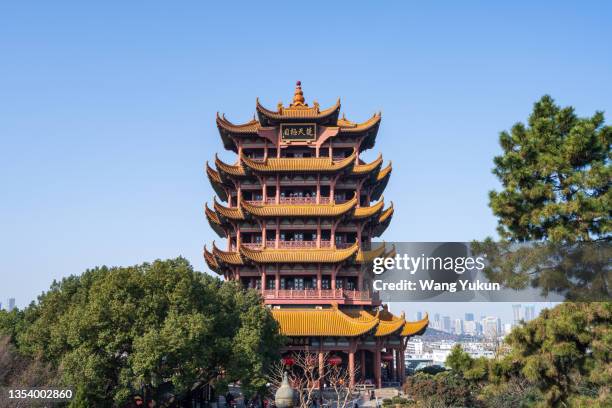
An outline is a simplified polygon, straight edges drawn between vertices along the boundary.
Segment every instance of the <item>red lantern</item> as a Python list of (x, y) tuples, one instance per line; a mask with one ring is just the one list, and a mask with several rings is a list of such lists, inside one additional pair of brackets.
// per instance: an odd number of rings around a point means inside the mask
[(383, 353), (381, 356), (382, 361), (389, 362), (393, 361), (394, 359), (393, 354), (391, 353)]
[(337, 356), (332, 356), (328, 358), (328, 363), (333, 366), (341, 365), (342, 361), (341, 357)]
[(291, 356), (287, 356), (282, 358), (282, 363), (287, 366), (292, 366), (294, 364), (294, 360)]

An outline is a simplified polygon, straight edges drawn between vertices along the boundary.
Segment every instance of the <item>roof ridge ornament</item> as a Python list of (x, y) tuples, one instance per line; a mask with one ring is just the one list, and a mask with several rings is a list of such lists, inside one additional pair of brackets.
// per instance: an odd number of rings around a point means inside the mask
[(305, 103), (305, 100), (301, 86), (301, 81), (298, 80), (296, 83), (296, 87), (294, 92), (293, 101), (290, 105), (290, 107), (297, 107), (299, 106), (304, 107), (308, 107), (308, 104)]

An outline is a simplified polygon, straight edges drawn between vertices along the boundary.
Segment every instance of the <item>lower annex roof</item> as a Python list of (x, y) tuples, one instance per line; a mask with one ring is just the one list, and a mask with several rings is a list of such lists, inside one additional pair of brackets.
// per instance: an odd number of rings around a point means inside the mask
[(346, 313), (338, 308), (336, 304), (331, 307), (322, 309), (290, 308), (271, 309), (272, 314), (279, 324), (281, 333), (287, 336), (301, 337), (312, 336), (353, 337), (364, 335), (371, 333), (378, 337), (383, 337), (395, 334), (405, 337), (420, 334), (428, 325), (428, 316), (421, 320), (414, 322), (406, 322), (403, 315), (398, 317), (385, 310), (374, 313), (362, 310)]

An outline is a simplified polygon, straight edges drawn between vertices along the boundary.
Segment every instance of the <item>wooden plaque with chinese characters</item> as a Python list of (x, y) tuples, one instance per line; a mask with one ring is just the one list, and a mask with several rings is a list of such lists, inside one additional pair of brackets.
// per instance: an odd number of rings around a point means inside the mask
[(281, 136), (281, 141), (312, 141), (316, 139), (316, 123), (294, 123), (290, 124), (280, 124)]

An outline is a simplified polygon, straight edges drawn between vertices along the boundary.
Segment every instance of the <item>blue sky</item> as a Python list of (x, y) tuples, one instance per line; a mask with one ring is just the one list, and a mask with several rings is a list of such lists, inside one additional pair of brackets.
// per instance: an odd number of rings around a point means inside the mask
[(222, 147), (214, 122), (215, 112), (225, 112), (230, 120), (242, 123), (252, 116), (257, 95), (268, 107), (290, 99), (295, 81), (301, 79), (307, 101), (317, 100), (325, 107), (341, 97), (348, 118), (359, 121), (382, 109), (383, 121), (375, 148), (365, 158), (372, 159), (380, 150), (395, 166), (385, 197), (396, 204), (395, 218), (384, 238), (389, 241), (463, 241), (495, 234), (495, 221), (487, 205), (487, 192), (498, 185), (491, 173), (493, 155), (498, 154), (497, 133), (526, 118), (534, 102), (546, 92), (585, 116), (597, 110), (612, 111), (612, 7), (609, 2), (514, 2), (499, 6), (484, 2), (246, 2), (48, 2), (4, 2), (0, 7), (0, 249), (0, 302), (13, 295), (22, 307), (57, 279), (97, 265), (125, 265), (183, 255), (202, 271), (201, 246), (215, 238), (202, 213), (203, 202), (212, 200), (213, 194), (202, 168)]

